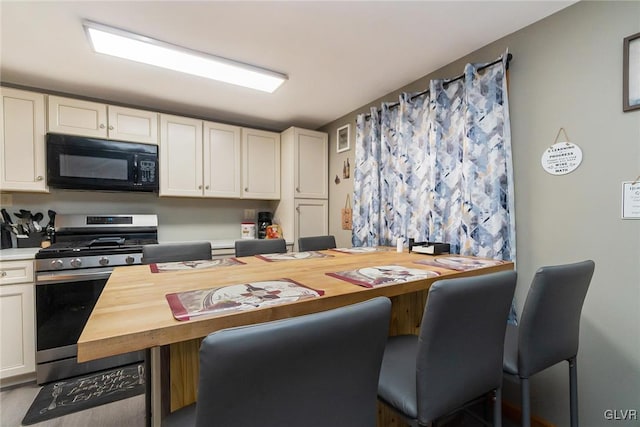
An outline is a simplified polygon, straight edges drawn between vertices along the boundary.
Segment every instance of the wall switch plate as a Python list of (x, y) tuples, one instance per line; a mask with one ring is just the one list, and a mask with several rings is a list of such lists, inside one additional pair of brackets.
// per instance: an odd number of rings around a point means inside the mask
[(0, 193), (0, 206), (5, 207), (13, 206), (12, 205), (12, 194), (8, 193)]
[(255, 210), (253, 209), (245, 209), (244, 212), (244, 219), (251, 220), (255, 220)]

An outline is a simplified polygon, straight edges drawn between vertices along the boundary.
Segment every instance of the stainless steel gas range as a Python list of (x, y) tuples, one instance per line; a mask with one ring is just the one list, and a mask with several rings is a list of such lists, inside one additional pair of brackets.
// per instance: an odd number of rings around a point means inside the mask
[(144, 352), (135, 352), (84, 363), (77, 363), (77, 341), (114, 267), (141, 264), (142, 250), (143, 245), (157, 243), (157, 215), (56, 215), (55, 220), (55, 242), (49, 247), (40, 250), (36, 255), (36, 380), (40, 384), (144, 360)]

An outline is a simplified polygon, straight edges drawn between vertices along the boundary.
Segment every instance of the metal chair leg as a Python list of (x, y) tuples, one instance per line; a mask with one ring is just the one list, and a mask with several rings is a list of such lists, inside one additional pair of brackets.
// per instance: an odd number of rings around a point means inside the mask
[(578, 427), (579, 424), (578, 419), (578, 400), (577, 377), (577, 363), (576, 356), (568, 360), (569, 364), (570, 388), (570, 413), (571, 427)]
[(493, 408), (493, 423), (494, 427), (502, 427), (502, 408), (501, 404), (502, 396), (501, 389), (500, 387), (495, 390), (494, 395), (495, 393), (495, 398)]
[(529, 378), (520, 378), (521, 386), (521, 411), (521, 423), (522, 427), (530, 427), (530, 415), (531, 411), (530, 406), (530, 395)]

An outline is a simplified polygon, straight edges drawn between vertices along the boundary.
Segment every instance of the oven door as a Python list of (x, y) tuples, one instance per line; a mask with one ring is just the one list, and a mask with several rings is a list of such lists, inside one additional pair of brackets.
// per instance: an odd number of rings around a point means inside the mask
[(76, 343), (111, 273), (111, 268), (103, 271), (79, 274), (74, 272), (59, 274), (53, 273), (39, 274), (37, 279), (36, 294), (36, 331), (37, 363), (46, 362), (76, 355)]
[(36, 375), (38, 384), (79, 375), (143, 360), (145, 352), (136, 352), (81, 364), (77, 363), (77, 342), (113, 268), (98, 268), (94, 269), (36, 273)]

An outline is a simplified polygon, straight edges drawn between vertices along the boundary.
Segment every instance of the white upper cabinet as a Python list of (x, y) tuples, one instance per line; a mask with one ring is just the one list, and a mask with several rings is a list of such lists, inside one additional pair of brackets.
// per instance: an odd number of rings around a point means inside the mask
[(48, 192), (45, 177), (46, 170), (45, 133), (45, 98), (43, 94), (3, 87), (0, 91), (2, 99), (0, 107), (0, 190), (5, 191)]
[(108, 136), (110, 139), (135, 142), (153, 144), (157, 144), (158, 138), (158, 114), (155, 112), (134, 109), (116, 106), (108, 106)]
[(328, 136), (326, 133), (296, 128), (291, 128), (284, 132), (283, 138), (293, 138), (292, 144), (293, 152), (293, 165), (288, 165), (285, 167), (293, 167), (294, 173), (294, 198), (315, 198), (324, 199), (328, 198)]
[(157, 144), (158, 120), (158, 114), (154, 112), (109, 105), (93, 102), (55, 96), (48, 96), (48, 132), (87, 136), (142, 143)]
[(280, 199), (280, 134), (272, 132), (242, 128), (242, 198), (253, 199), (275, 200)]
[(242, 193), (241, 188), (241, 128), (234, 126), (209, 122), (204, 122), (204, 136), (203, 140), (204, 162), (204, 196), (211, 197), (240, 198)]
[(159, 146), (160, 168), (160, 196), (176, 196), (199, 197), (203, 196), (203, 156), (202, 133), (203, 125), (201, 120), (169, 115), (160, 114), (160, 142)]

